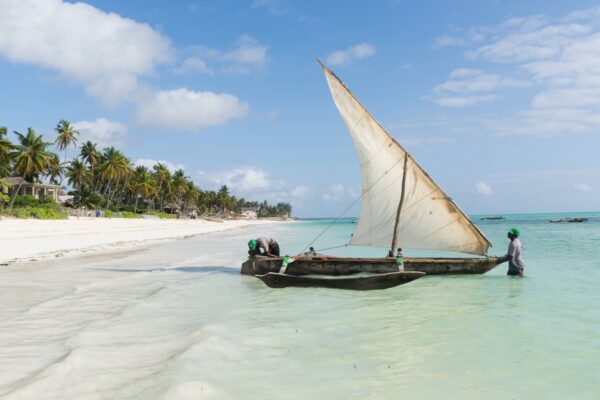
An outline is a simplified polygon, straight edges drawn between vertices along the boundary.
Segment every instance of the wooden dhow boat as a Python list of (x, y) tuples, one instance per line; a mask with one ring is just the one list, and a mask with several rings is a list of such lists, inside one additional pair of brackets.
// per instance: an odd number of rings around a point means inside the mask
[[(423, 272), (429, 275), (444, 274), (482, 274), (497, 266), (497, 259), (486, 255), (491, 243), (470, 219), (402, 146), (388, 134), (385, 130), (352, 94), (340, 79), (320, 62), (333, 99), (347, 127), (358, 155), (362, 178), (362, 187), (360, 212), (355, 231), (348, 245), (390, 248), (389, 255), (393, 255), (396, 249), (424, 249), (471, 254), (479, 257), (441, 258), (352, 258), (334, 257), (317, 254), (305, 254), (297, 257), (287, 265), (286, 274), (294, 276), (317, 275), (342, 275), (362, 273), (386, 274), (402, 270), (409, 272)], [(262, 275), (279, 272), (284, 258), (267, 258), (258, 256), (247, 260), (242, 266), (241, 272), (245, 274)]]

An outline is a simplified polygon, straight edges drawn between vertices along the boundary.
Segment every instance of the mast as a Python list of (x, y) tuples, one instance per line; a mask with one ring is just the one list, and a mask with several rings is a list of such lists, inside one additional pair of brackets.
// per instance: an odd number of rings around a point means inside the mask
[(404, 200), (406, 179), (407, 165), (408, 157), (408, 153), (405, 153), (404, 160), (403, 172), (402, 183), (402, 189), (399, 203), (396, 215), (395, 223), (393, 233), (393, 237), (391, 245), (391, 253), (392, 255), (396, 247), (398, 236), (397, 234), (400, 220), (400, 215), (402, 208)]

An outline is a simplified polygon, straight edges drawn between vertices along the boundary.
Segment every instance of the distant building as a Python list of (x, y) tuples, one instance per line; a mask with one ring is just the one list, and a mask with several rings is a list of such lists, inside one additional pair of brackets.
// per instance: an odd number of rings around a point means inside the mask
[(2, 179), (11, 187), (5, 192), (12, 197), (16, 191), (19, 190), (19, 195), (30, 195), (38, 199), (41, 197), (52, 198), (55, 202), (59, 202), (59, 196), (62, 188), (58, 185), (31, 183), (24, 180), (20, 177), (6, 177)]
[(257, 212), (257, 207), (245, 207), (247, 208), (243, 208), (241, 213), (243, 217), (251, 219), (255, 219), (258, 217)]

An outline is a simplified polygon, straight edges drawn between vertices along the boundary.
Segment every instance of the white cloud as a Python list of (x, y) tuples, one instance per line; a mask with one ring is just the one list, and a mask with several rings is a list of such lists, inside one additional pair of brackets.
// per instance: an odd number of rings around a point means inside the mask
[(301, 185), (299, 185), (294, 187), (291, 191), (291, 196), (295, 198), (302, 198), (306, 197), (310, 194), (310, 190), (307, 186)]
[[(188, 70), (190, 66), (196, 66), (197, 69), (202, 69), (197, 72), (212, 71), (217, 68), (220, 72), (231, 74), (245, 74), (263, 70), (269, 61), (268, 50), (268, 46), (262, 44), (256, 39), (248, 34), (244, 34), (237, 39), (235, 43), (235, 47), (227, 51), (223, 51), (212, 48), (201, 46), (191, 46), (184, 51), (192, 55), (186, 60), (194, 60), (188, 62), (188, 69), (184, 64), (175, 71), (184, 70)], [(209, 64), (215, 64), (215, 68), (210, 68)]]
[(123, 145), (125, 141), (128, 130), (126, 126), (118, 122), (111, 121), (104, 118), (99, 118), (94, 121), (80, 121), (72, 123), (74, 128), (79, 131), (78, 143), (81, 144), (89, 140), (90, 141), (98, 144), (99, 148)]
[(362, 43), (354, 46), (348, 47), (347, 49), (335, 51), (330, 54), (327, 58), (327, 63), (333, 66), (340, 65), (348, 64), (356, 60), (367, 58), (373, 56), (376, 52), (375, 47), (371, 45), (366, 43)]
[(331, 202), (335, 202), (341, 200), (350, 194), (343, 185), (339, 184), (333, 184), (325, 190), (322, 194), (322, 199)]
[(146, 24), (122, 17), (113, 13), (107, 13), (85, 3), (70, 3), (59, 0), (0, 0), (0, 55), (13, 62), (33, 64), (58, 72), (62, 75), (83, 85), (88, 93), (108, 104), (116, 104), (128, 98), (130, 93), (138, 87), (140, 77), (151, 74), (157, 65), (172, 60), (172, 52), (169, 40)]
[[(510, 19), (496, 26), (473, 29), (484, 34), (484, 42), (467, 54), (467, 58), (474, 61), (482, 60), (505, 65), (505, 68), (513, 68), (511, 75), (521, 77), (513, 80), (482, 72), (478, 74), (467, 73), (461, 76), (451, 76), (447, 82), (435, 88), (432, 100), (439, 104), (453, 106), (465, 106), (489, 101), (490, 97), (478, 97), (484, 92), (494, 96), (500, 88), (527, 87), (527, 82), (535, 83), (536, 92), (532, 95), (529, 108), (491, 124), (491, 132), (499, 134), (520, 134), (546, 136), (565, 134), (580, 134), (600, 131), (600, 7), (572, 12), (561, 18), (552, 19), (542, 15)], [(468, 68), (456, 71), (473, 71)], [(450, 94), (459, 93), (456, 99)]]
[(143, 125), (155, 128), (174, 130), (194, 130), (209, 126), (224, 124), (231, 119), (245, 116), (248, 110), (248, 105), (232, 95), (223, 93), (203, 92), (192, 91), (184, 88), (156, 92), (149, 96), (140, 98), (138, 102), (137, 119)]
[(465, 44), (465, 40), (461, 37), (451, 36), (447, 35), (443, 35), (435, 39), (433, 46), (435, 48), (439, 47), (452, 46), (462, 46)]
[(176, 164), (166, 160), (143, 159), (139, 159), (134, 162), (134, 166), (144, 166), (150, 169), (152, 169), (156, 164), (160, 163), (165, 165), (170, 172), (174, 172), (179, 169), (186, 170), (185, 166), (182, 164)]
[(245, 167), (228, 171), (208, 172), (199, 171), (199, 175), (202, 181), (215, 189), (223, 185), (228, 186), (232, 191), (240, 193), (246, 193), (269, 188), (280, 187), (280, 183), (272, 180), (267, 172), (254, 167)]
[(575, 185), (574, 184), (574, 189), (578, 190), (578, 191), (586, 193), (590, 193), (593, 192), (593, 188), (589, 185), (580, 183)]
[(252, 4), (252, 8), (262, 8), (266, 9), (269, 15), (277, 16), (285, 14), (290, 11), (289, 3), (285, 0), (254, 0)]
[(498, 97), (494, 95), (474, 95), (472, 96), (462, 96), (442, 97), (438, 97), (433, 100), (436, 104), (448, 107), (467, 107), (476, 105), (481, 103), (495, 100)]
[(490, 186), (487, 184), (483, 182), (478, 182), (476, 185), (476, 189), (479, 194), (483, 196), (489, 196), (492, 194), (492, 190)]
[(504, 87), (521, 88), (530, 86), (530, 82), (505, 77), (495, 74), (489, 74), (477, 69), (460, 68), (451, 72), (449, 76), (449, 80), (435, 87), (432, 92), (436, 95), (432, 99), (435, 103), (443, 106), (454, 107), (463, 107), (472, 106), (480, 103), (494, 100), (498, 97), (492, 94), (478, 95), (473, 93), (488, 92), (493, 91)]
[[(85, 3), (72, 3), (59, 0), (0, 0), (0, 56), (14, 62), (32, 64), (57, 72), (62, 76), (83, 86), (87, 93), (108, 105), (117, 105), (125, 101), (134, 102), (137, 106), (138, 120), (143, 124), (165, 129), (197, 129), (205, 126), (222, 124), (233, 118), (240, 117), (246, 114), (248, 106), (232, 95), (190, 90), (185, 88), (174, 90), (153, 90), (144, 82), (145, 78), (154, 74), (157, 66), (173, 62), (175, 53), (168, 38), (146, 24), (103, 11)], [(223, 53), (214, 50), (233, 72), (263, 67), (267, 60), (267, 48), (249, 36), (242, 35), (233, 50)], [(175, 71), (179, 73), (212, 73), (202, 58), (187, 57)]]
[(188, 57), (183, 61), (179, 67), (174, 70), (175, 73), (185, 75), (190, 75), (196, 73), (211, 75), (215, 72), (210, 68), (207, 65), (204, 61), (199, 58), (195, 57)]

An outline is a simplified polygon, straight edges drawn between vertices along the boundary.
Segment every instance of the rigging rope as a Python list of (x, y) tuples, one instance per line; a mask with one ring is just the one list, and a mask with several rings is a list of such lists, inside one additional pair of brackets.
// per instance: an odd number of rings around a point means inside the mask
[(361, 195), (346, 208), (342, 213), (332, 220), (332, 222), (325, 227), (307, 246), (297, 255), (301, 255), (328, 230), (332, 226), (347, 212), (356, 204), (384, 177), (397, 165), (404, 159), (399, 159), (389, 168), (374, 182), (367, 189), (363, 191)]

